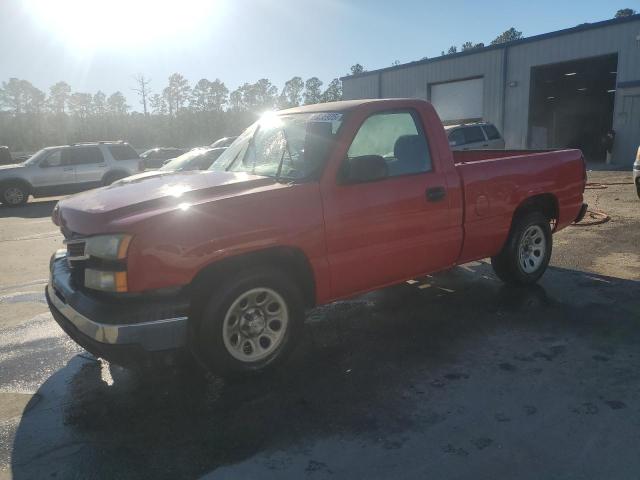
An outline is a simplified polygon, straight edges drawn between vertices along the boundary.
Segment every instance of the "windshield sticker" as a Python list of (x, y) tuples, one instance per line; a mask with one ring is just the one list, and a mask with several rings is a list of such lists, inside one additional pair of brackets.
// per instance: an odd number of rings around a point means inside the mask
[(334, 122), (342, 120), (343, 114), (334, 112), (326, 112), (324, 113), (319, 113), (311, 115), (309, 119), (310, 122)]

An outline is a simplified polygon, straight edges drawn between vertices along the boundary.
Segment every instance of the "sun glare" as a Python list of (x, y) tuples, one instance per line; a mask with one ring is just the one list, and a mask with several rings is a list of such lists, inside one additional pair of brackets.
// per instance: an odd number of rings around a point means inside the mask
[(29, 14), (44, 28), (71, 48), (80, 51), (91, 50), (99, 48), (110, 49), (134, 48), (161, 40), (171, 40), (197, 33), (200, 28), (213, 28), (212, 20), (219, 12), (222, 0), (137, 0), (25, 0)]

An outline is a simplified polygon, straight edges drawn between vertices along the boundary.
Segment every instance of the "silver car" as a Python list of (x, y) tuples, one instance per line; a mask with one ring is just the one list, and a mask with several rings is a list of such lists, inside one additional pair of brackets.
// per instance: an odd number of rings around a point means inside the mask
[(128, 144), (123, 142), (94, 142), (44, 148), (36, 153), (23, 163), (0, 166), (0, 202), (9, 206), (16, 206), (27, 202), (30, 195), (36, 197), (70, 194), (96, 187), (110, 184), (117, 180), (136, 173), (140, 170), (138, 153)]
[(449, 140), (450, 146), (452, 150), (481, 150), (479, 149), (501, 150), (505, 148), (505, 142), (499, 131), (493, 124), (484, 122), (467, 124), (444, 126)]

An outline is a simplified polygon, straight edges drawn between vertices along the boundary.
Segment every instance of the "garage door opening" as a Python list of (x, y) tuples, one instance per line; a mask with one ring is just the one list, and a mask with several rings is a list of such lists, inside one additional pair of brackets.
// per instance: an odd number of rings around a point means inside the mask
[(606, 160), (605, 135), (612, 129), (617, 70), (617, 54), (613, 54), (581, 60), (531, 68), (531, 90), (529, 114), (529, 138), (528, 143), (530, 148), (580, 148), (589, 162), (602, 162)]

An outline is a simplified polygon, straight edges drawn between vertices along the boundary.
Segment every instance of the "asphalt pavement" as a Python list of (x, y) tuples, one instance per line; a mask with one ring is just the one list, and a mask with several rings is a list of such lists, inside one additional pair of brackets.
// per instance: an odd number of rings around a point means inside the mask
[(588, 203), (612, 216), (609, 222), (599, 225), (568, 228), (555, 236), (551, 266), (537, 286), (520, 290), (507, 287), (495, 278), (488, 261), (476, 262), (447, 272), (309, 311), (304, 337), (291, 359), (278, 372), (234, 383), (185, 371), (138, 375), (97, 360), (66, 337), (49, 315), (43, 295), (50, 255), (63, 241), (49, 217), (56, 200), (38, 201), (16, 209), (0, 207), (0, 388), (0, 479), (66, 478), (182, 478), (243, 479), (268, 478), (537, 479), (636, 479), (640, 468), (640, 204), (628, 172), (592, 172), (589, 181), (626, 184), (587, 190)]

